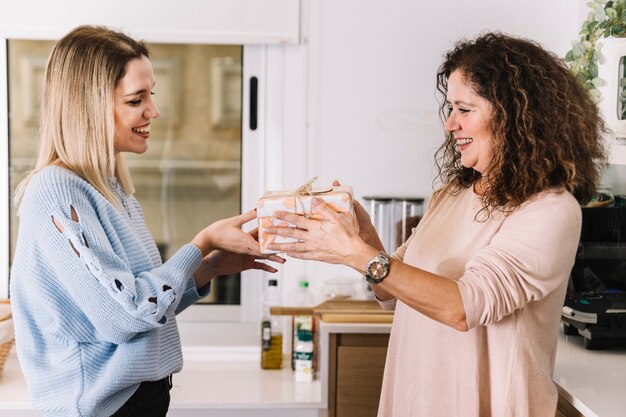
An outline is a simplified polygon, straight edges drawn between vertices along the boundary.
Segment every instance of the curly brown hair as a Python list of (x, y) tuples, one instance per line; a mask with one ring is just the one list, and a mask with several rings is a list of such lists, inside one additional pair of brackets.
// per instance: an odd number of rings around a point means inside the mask
[[(594, 193), (606, 160), (606, 154), (602, 138), (606, 128), (596, 105), (580, 82), (569, 70), (563, 60), (534, 42), (499, 33), (486, 33), (473, 40), (461, 40), (447, 54), (437, 73), (437, 89), (443, 96), (440, 111), (443, 122), (448, 118), (446, 97), (449, 77), (455, 71), (460, 71), (479, 96), (491, 103), (493, 110), (491, 126), (494, 137), (494, 154), (487, 177), (482, 201), (484, 209), (512, 210), (537, 193), (553, 187), (564, 187), (582, 204), (586, 203)], [(439, 179), (454, 193), (470, 186), (481, 177), (481, 173), (463, 166), (452, 134), (448, 133), (444, 142), (437, 151), (435, 156)]]

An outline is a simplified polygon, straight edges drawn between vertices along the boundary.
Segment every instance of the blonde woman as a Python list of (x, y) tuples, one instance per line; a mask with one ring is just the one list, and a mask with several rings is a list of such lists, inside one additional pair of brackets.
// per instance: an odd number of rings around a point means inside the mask
[[(20, 226), (16, 251), (11, 273), (11, 298), (16, 329), (17, 351), (32, 402), (50, 416), (165, 416), (168, 408), (172, 374), (182, 368), (182, 355), (175, 315), (209, 292), (212, 277), (253, 268), (276, 272), (274, 268), (256, 260), (262, 257), (254, 234), (243, 233), (241, 226), (256, 217), (254, 211), (216, 222), (198, 233), (190, 243), (183, 246), (166, 262), (162, 263), (156, 246), (145, 224), (123, 156), (123, 152), (144, 153), (148, 148), (151, 120), (160, 116), (152, 97), (155, 81), (147, 47), (123, 34), (101, 27), (81, 26), (70, 32), (54, 46), (45, 74), (41, 116), (41, 145), (36, 167), (19, 186), (15, 196), (19, 202)], [(274, 255), (267, 258), (281, 263), (285, 260)]]

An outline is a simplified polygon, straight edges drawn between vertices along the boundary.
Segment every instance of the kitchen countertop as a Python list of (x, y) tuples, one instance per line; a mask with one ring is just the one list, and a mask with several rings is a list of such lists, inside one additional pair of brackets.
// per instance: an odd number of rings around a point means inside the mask
[(557, 351), (554, 373), (553, 377), (561, 395), (586, 417), (614, 417), (626, 415), (626, 348), (603, 350), (585, 350), (582, 336), (565, 336), (561, 329)]
[[(326, 406), (321, 397), (321, 381), (305, 382), (295, 382), (293, 372), (287, 362), (282, 370), (261, 370), (259, 363), (259, 349), (251, 347), (237, 348), (216, 351), (210, 348), (182, 348), (185, 361), (183, 369), (180, 373), (174, 374), (169, 417), (292, 417), (296, 415), (304, 417), (324, 417)], [(41, 417), (42, 413), (33, 409), (28, 399), (25, 381), (18, 364), (17, 357), (13, 348), (0, 379), (0, 417)]]
[[(564, 335), (561, 327), (558, 343), (554, 374), (553, 378), (561, 395), (575, 408), (587, 417), (623, 417), (626, 413), (626, 348), (594, 351), (586, 350), (581, 336), (568, 336)], [(328, 335), (332, 333), (389, 333), (391, 324), (337, 323), (320, 323), (321, 342), (324, 346), (328, 346)], [(328, 358), (321, 357), (321, 365), (322, 385), (327, 387), (328, 363)], [(327, 402), (327, 392), (322, 392), (323, 398)]]
[[(322, 417), (326, 415), (327, 401), (327, 354), (320, 352), (320, 379), (310, 383), (294, 382), (291, 368), (275, 371), (264, 371), (259, 368), (257, 348), (244, 348), (240, 351), (231, 349), (217, 353), (203, 348), (184, 348), (185, 364), (182, 372), (174, 376), (170, 417), (237, 417), (241, 416), (270, 417), (292, 417), (296, 411), (299, 417)], [(557, 351), (554, 378), (561, 395), (586, 417), (612, 417), (623, 416), (626, 409), (626, 349), (614, 349), (602, 351), (589, 351), (584, 348), (581, 336), (566, 336), (561, 332)], [(8, 360), (0, 380), (0, 416), (21, 417), (41, 416), (40, 412), (34, 410), (28, 399), (24, 380), (14, 350)], [(369, 324), (361, 323), (323, 323), (319, 324), (321, 346), (328, 346), (328, 336), (332, 333), (388, 333), (392, 325), (384, 323)]]

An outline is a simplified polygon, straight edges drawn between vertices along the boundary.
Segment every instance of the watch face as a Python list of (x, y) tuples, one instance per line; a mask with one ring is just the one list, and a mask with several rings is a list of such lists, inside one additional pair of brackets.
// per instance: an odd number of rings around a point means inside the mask
[(375, 261), (369, 264), (368, 273), (372, 278), (377, 279), (379, 279), (385, 276), (386, 274), (387, 269), (387, 265), (384, 263), (380, 261)]
[(380, 283), (388, 275), (389, 271), (389, 257), (385, 252), (381, 252), (369, 262), (366, 268), (366, 272), (365, 276), (367, 281), (371, 283), (376, 284)]

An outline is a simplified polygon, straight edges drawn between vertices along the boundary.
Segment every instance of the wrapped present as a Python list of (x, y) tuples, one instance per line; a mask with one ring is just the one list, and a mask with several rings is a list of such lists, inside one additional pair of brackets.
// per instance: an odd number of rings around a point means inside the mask
[(315, 188), (311, 185), (316, 178), (295, 190), (267, 191), (257, 202), (257, 214), (259, 230), (259, 240), (261, 251), (265, 254), (276, 253), (276, 251), (268, 250), (267, 246), (272, 243), (285, 243), (298, 241), (294, 238), (286, 237), (264, 233), (264, 228), (271, 226), (284, 226), (295, 227), (295, 225), (272, 217), (273, 213), (278, 210), (291, 212), (311, 218), (317, 217), (311, 211), (311, 201), (313, 197), (319, 197), (328, 205), (337, 212), (345, 216), (347, 220), (358, 229), (358, 225), (354, 211), (352, 187), (346, 186), (336, 186), (324, 188)]

